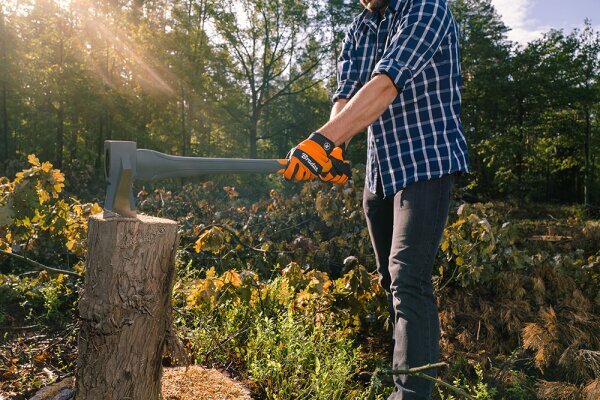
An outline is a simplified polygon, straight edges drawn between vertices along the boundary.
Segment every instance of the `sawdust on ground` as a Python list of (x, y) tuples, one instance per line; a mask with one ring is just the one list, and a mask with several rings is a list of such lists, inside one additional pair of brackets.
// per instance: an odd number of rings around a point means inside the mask
[(162, 391), (163, 400), (252, 400), (248, 390), (242, 386), (239, 382), (227, 377), (218, 371), (213, 369), (205, 369), (199, 366), (191, 366), (186, 369), (185, 367), (163, 368)]

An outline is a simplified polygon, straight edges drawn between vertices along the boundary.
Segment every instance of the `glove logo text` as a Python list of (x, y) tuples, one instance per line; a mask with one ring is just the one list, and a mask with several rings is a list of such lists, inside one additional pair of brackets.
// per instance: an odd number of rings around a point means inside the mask
[(316, 173), (318, 173), (319, 169), (316, 163), (312, 160), (310, 158), (306, 153), (303, 153), (301, 157), (301, 159), (305, 160)]

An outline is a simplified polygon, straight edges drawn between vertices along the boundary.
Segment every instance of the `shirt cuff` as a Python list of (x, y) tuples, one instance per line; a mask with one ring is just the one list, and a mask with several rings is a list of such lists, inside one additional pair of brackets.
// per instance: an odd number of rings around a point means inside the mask
[(340, 99), (350, 99), (357, 93), (360, 88), (359, 82), (354, 82), (346, 81), (348, 82), (343, 82), (339, 84), (337, 89), (332, 98), (333, 103)]
[(408, 81), (412, 79), (412, 72), (407, 68), (401, 65), (397, 60), (393, 59), (382, 59), (377, 63), (371, 76), (373, 77), (379, 74), (384, 74), (388, 76), (392, 81), (396, 87), (400, 94), (406, 86)]

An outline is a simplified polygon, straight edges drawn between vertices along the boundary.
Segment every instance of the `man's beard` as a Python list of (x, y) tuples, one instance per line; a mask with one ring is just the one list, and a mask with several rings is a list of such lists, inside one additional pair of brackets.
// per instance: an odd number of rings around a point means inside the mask
[(384, 9), (389, 5), (389, 0), (360, 0), (361, 4), (370, 11), (374, 13), (377, 13)]

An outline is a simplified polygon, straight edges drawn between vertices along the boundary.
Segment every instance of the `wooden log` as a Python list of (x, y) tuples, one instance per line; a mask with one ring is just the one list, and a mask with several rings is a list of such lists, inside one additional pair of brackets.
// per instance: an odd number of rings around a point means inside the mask
[(84, 290), (79, 302), (79, 314), (81, 321), (79, 340), (79, 355), (76, 373), (76, 400), (159, 400), (161, 395), (162, 354), (171, 329), (171, 295), (175, 270), (174, 263), (179, 238), (177, 225), (174, 221), (145, 216), (134, 218), (105, 218), (99, 214), (90, 218), (88, 234), (88, 256), (86, 266)]

